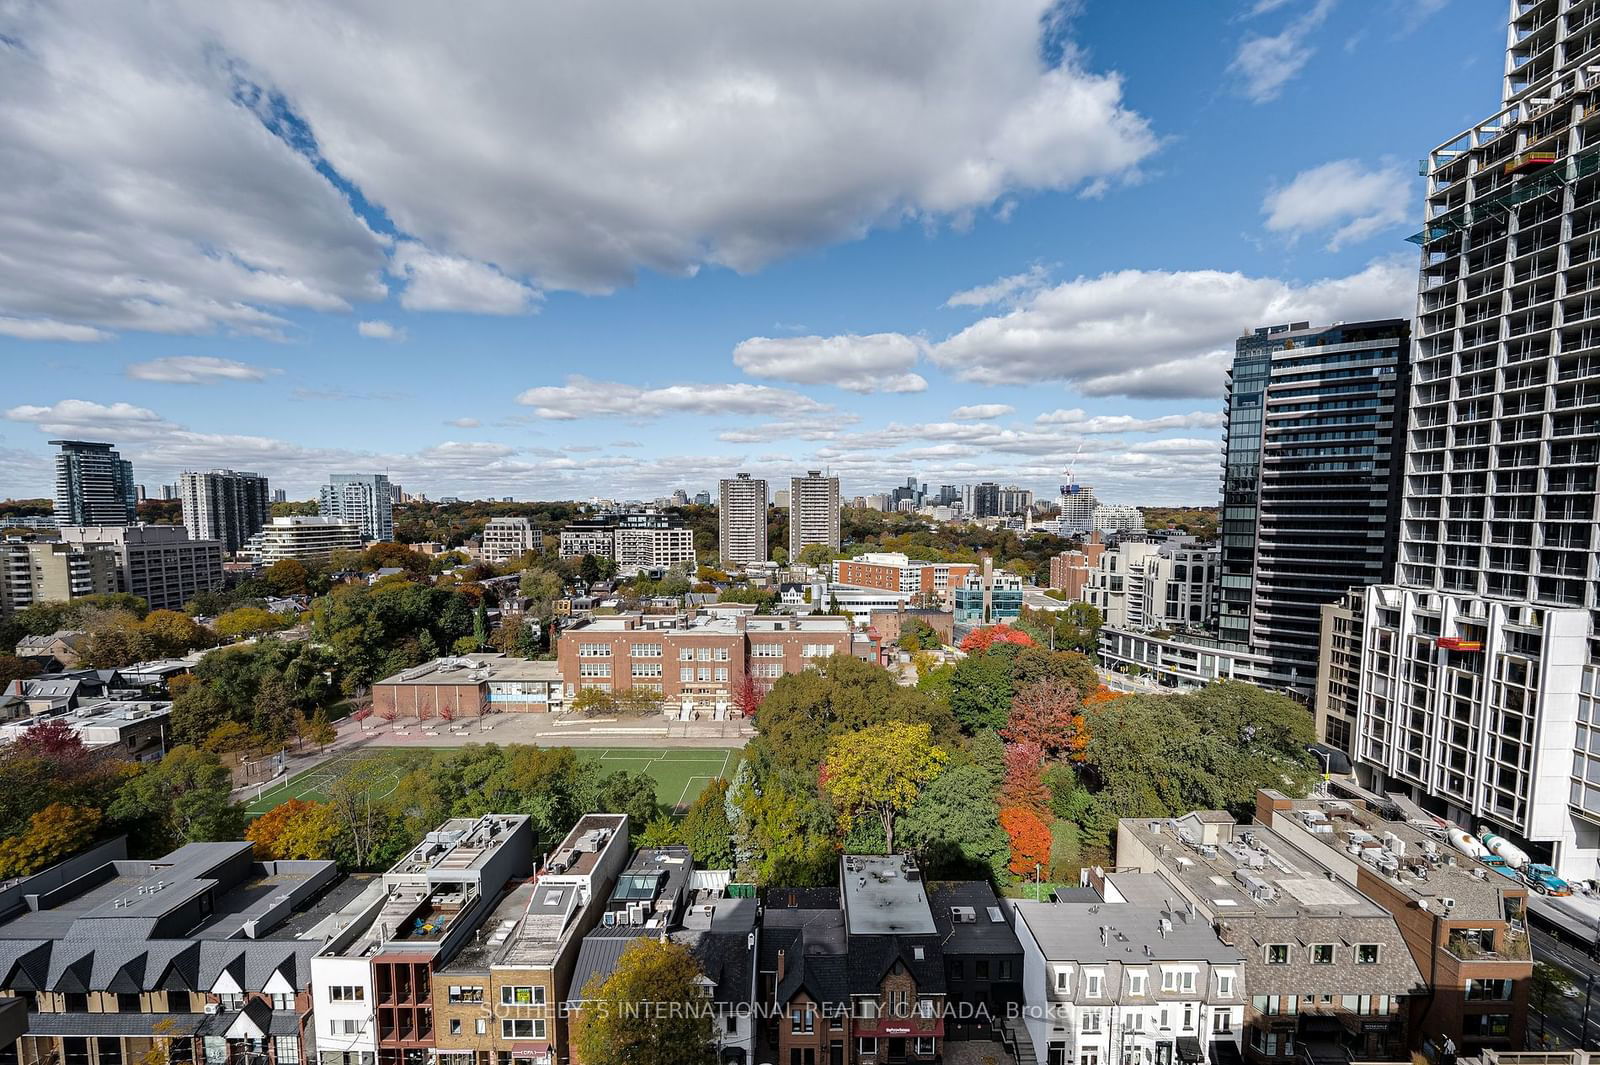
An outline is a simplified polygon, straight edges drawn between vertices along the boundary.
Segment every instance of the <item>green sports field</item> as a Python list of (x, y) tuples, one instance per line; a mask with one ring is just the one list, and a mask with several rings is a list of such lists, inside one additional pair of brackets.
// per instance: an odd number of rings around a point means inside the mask
[[(739, 752), (725, 748), (630, 748), (572, 748), (580, 758), (602, 761), (606, 771), (648, 772), (656, 781), (658, 801), (668, 809), (683, 813), (710, 781), (731, 772)], [(379, 764), (373, 787), (373, 797), (382, 797), (395, 789), (403, 775), (421, 763), (451, 753), (451, 748), (416, 749), (384, 748), (344, 753), (291, 777), (269, 784), (246, 803), (247, 814), (259, 815), (292, 798), (324, 802), (333, 783), (358, 765)]]

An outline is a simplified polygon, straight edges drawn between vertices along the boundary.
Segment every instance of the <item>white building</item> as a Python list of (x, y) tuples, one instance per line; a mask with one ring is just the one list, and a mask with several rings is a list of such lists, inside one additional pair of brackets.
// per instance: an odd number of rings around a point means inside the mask
[(361, 550), (362, 540), (360, 531), (354, 523), (323, 517), (303, 516), (275, 517), (248, 541), (240, 553), (242, 557), (268, 565), (277, 561), (288, 559), (326, 563), (337, 550)]
[(384, 474), (335, 474), (320, 490), (319, 514), (324, 517), (350, 522), (356, 526), (365, 540), (392, 541), (394, 489)]
[(840, 490), (838, 477), (823, 476), (820, 471), (812, 470), (802, 477), (791, 477), (789, 492), (789, 525), (788, 550), (791, 561), (797, 560), (804, 547), (816, 544), (825, 546), (837, 553), (841, 543), (840, 520)]
[(1145, 532), (1145, 524), (1142, 512), (1136, 506), (1115, 504), (1098, 504), (1093, 510), (1091, 517), (1091, 529), (1103, 532), (1128, 534)]
[(485, 562), (496, 564), (514, 560), (529, 552), (537, 551), (541, 545), (539, 534), (529, 519), (524, 517), (497, 517), (489, 520), (483, 531), (481, 539), (481, 553)]
[(1060, 535), (1069, 537), (1090, 532), (1094, 529), (1094, 515), (1099, 502), (1091, 485), (1067, 484), (1061, 486), (1061, 493), (1058, 503), (1059, 511)]
[(1220, 941), (1208, 920), (1179, 906), (1137, 905), (1126, 902), (1011, 902), (1016, 934), (1023, 947), (1023, 989), (1027, 1029), (1037, 1061), (1045, 1065), (1160, 1065), (1217, 1060), (1219, 1043), (1231, 1044), (1236, 1061), (1245, 1000), (1240, 974), (1243, 958), (1237, 949)]
[(1136, 630), (1201, 628), (1211, 619), (1220, 563), (1218, 547), (1197, 545), (1191, 537), (1161, 543), (1122, 542), (1101, 552), (1083, 593), (1084, 600), (1100, 610), (1108, 627)]
[(753, 478), (748, 473), (740, 473), (734, 478), (721, 480), (719, 490), (719, 555), (723, 567), (737, 567), (768, 561), (768, 537), (767, 516), (768, 488), (765, 479)]
[(1522, 0), (1512, 5), (1501, 109), (1429, 152), (1419, 288), (1397, 583), (1368, 590), (1354, 755), (1364, 784), (1436, 800), (1450, 816), (1513, 834), (1570, 879), (1600, 876), (1600, 643), (1596, 493), (1600, 448), (1600, 342), (1595, 201), (1600, 192), (1600, 152), (1590, 131), (1596, 38), (1588, 5), (1565, 0)]

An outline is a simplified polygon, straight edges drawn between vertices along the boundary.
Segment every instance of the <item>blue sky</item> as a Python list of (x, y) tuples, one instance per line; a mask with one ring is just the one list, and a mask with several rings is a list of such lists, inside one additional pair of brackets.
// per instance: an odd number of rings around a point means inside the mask
[(47, 494), (49, 437), (68, 435), (116, 441), (152, 487), (187, 469), (227, 465), (261, 472), (302, 498), (329, 472), (386, 470), (412, 492), (519, 498), (649, 498), (745, 468), (776, 478), (822, 466), (840, 473), (846, 495), (879, 491), (912, 475), (936, 484), (995, 479), (1051, 491), (1076, 451), (1079, 479), (1123, 503), (1215, 503), (1222, 374), (1232, 336), (1256, 324), (1410, 314), (1421, 203), (1415, 161), (1498, 105), (1505, 5), (1489, 0), (1117, 0), (768, 5), (702, 0), (681, 4), (537, 5), (506, 1), (462, 21), (430, 5), (357, 3), (341, 8), (179, 3), (159, 26), (119, 3), (0, 9), (0, 497)]

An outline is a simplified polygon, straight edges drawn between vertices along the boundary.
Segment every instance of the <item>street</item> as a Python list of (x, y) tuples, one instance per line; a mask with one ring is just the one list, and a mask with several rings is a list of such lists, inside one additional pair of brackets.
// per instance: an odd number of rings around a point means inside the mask
[[(1576, 1047), (1581, 1044), (1590, 1047), (1600, 1046), (1600, 965), (1569, 944), (1559, 942), (1543, 931), (1530, 928), (1530, 936), (1535, 960), (1555, 965), (1567, 973), (1574, 982), (1576, 993), (1575, 997), (1561, 997), (1551, 1006), (1543, 1029), (1552, 1046)], [(1595, 981), (1592, 999), (1589, 1003), (1588, 1039), (1585, 1044), (1579, 1034), (1584, 1026), (1585, 992), (1591, 978)], [(1540, 1019), (1530, 1007), (1529, 1029), (1529, 1046), (1538, 1047), (1541, 1030)]]

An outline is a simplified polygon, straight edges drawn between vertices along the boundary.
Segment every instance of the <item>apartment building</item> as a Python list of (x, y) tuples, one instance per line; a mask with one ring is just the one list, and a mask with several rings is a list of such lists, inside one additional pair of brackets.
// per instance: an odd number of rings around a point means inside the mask
[[(1210, 925), (1222, 943), (1238, 950), (1240, 982), (1249, 996), (1242, 1018), (1242, 1047), (1246, 1062), (1265, 1063), (1334, 1056), (1367, 1061), (1406, 1060), (1425, 1035), (1438, 1035), (1432, 1015), (1425, 1030), (1409, 1031), (1413, 1001), (1423, 1011), (1430, 1000), (1426, 982), (1393, 915), (1343, 879), (1314, 855), (1264, 825), (1239, 826), (1223, 811), (1204, 811), (1173, 819), (1122, 819), (1117, 826), (1116, 872), (1106, 874), (1107, 891), (1137, 903), (1156, 903)], [(1153, 892), (1144, 877), (1128, 878), (1128, 873), (1156, 874), (1161, 886)]]
[(435, 972), (432, 984), (436, 1055), (440, 1065), (494, 1065), (507, 1060), (549, 1065), (569, 1060), (569, 1032), (560, 1005), (566, 1001), (581, 942), (598, 921), (601, 903), (628, 856), (627, 816), (590, 814), (583, 817), (556, 849), (539, 877), (515, 886), (488, 917), (479, 934)]
[(318, 516), (288, 516), (273, 518), (246, 543), (240, 553), (242, 557), (267, 565), (283, 560), (327, 564), (337, 551), (359, 551), (362, 546), (362, 534), (354, 522)]
[(1105, 503), (1095, 506), (1091, 516), (1091, 523), (1094, 530), (1105, 534), (1118, 535), (1133, 535), (1142, 534), (1146, 528), (1142, 511), (1137, 506)]
[(191, 539), (220, 541), (226, 554), (236, 554), (246, 542), (266, 524), (270, 516), (270, 491), (267, 479), (259, 474), (220, 469), (207, 472), (185, 472), (180, 474), (179, 487), (184, 525)]
[(125, 841), (117, 839), (6, 887), (0, 894), (0, 990), (27, 1004), (28, 1030), (8, 1056), (21, 1065), (126, 1065), (147, 1060), (302, 1065), (311, 1035), (311, 959), (318, 945), (312, 929), (350, 894), (331, 861), (255, 861), (248, 842), (190, 843), (156, 860), (130, 861), (125, 856)]
[[(1037, 1061), (1045, 1065), (1113, 1065), (1134, 1062), (1168, 1065), (1237, 1061), (1246, 997), (1242, 973), (1244, 957), (1238, 948), (1221, 941), (1207, 918), (1188, 908), (1130, 902), (1111, 888), (1108, 900), (1065, 902), (1010, 901), (1021, 946), (1025, 1028)], [(1161, 888), (1152, 887), (1139, 895), (1160, 894)]]
[(1317, 680), (1313, 704), (1316, 733), (1320, 741), (1349, 756), (1355, 753), (1361, 670), (1365, 590), (1357, 588), (1332, 602), (1323, 605), (1320, 629)]
[(51, 440), (50, 445), (61, 449), (55, 457), (55, 492), (54, 519), (59, 525), (128, 525), (136, 520), (137, 494), (131, 462), (122, 458), (111, 444), (76, 440)]
[(435, 975), (473, 941), (511, 878), (526, 876), (532, 866), (533, 834), (528, 816), (491, 814), (478, 818), (454, 818), (442, 824), (338, 914), (338, 930), (310, 959), (316, 1022), (316, 1044), (320, 1065), (412, 1065), (431, 1056), (438, 1046), (434, 1012)]
[(69, 543), (54, 542), (0, 541), (0, 617), (42, 602), (63, 602), (90, 595), (111, 593), (117, 589), (117, 558), (113, 552), (99, 548), (86, 549)]
[(718, 517), (719, 521), (719, 559), (724, 568), (743, 566), (766, 562), (769, 558), (767, 516), (768, 493), (767, 482), (743, 472), (732, 478), (719, 481)]
[(704, 714), (726, 717), (747, 676), (760, 685), (769, 685), (779, 677), (804, 670), (816, 658), (852, 654), (852, 634), (848, 619), (836, 616), (795, 617), (754, 615), (748, 609), (706, 609), (690, 614), (668, 615), (624, 614), (583, 619), (563, 631), (557, 660), (568, 699), (587, 686), (618, 690), (635, 687), (661, 691), (668, 715), (689, 717)]
[(384, 474), (335, 474), (319, 491), (319, 512), (321, 516), (355, 524), (363, 539), (375, 541), (393, 541), (393, 518), (394, 488)]
[(1083, 599), (1101, 611), (1106, 627), (1120, 630), (1197, 629), (1206, 625), (1212, 617), (1218, 585), (1220, 554), (1218, 547), (1197, 544), (1190, 536), (1158, 543), (1124, 541), (1098, 554), (1098, 566), (1090, 573)]
[(930, 606), (950, 603), (953, 591), (970, 575), (978, 570), (977, 564), (932, 562), (912, 560), (902, 553), (884, 552), (868, 552), (849, 559), (835, 560), (831, 565), (832, 584), (902, 593), (910, 596), (914, 604)]
[(984, 555), (980, 566), (970, 570), (955, 589), (952, 598), (954, 623), (958, 628), (973, 627), (1012, 622), (1019, 618), (1023, 601), (1023, 585), (1020, 577), (1002, 569), (995, 569), (991, 557)]
[(495, 652), (480, 652), (436, 659), (374, 682), (372, 689), (372, 709), (382, 718), (392, 713), (397, 721), (469, 721), (488, 714), (561, 711), (564, 707), (564, 683), (557, 663), (522, 659)]
[(481, 535), (480, 548), (482, 560), (495, 565), (518, 559), (527, 553), (539, 551), (543, 543), (538, 531), (530, 520), (524, 517), (494, 517), (487, 522)]
[(1068, 536), (1087, 534), (1094, 529), (1094, 515), (1100, 503), (1092, 487), (1074, 483), (1061, 485), (1057, 505), (1060, 512), (1058, 520), (1061, 535)]
[(1080, 549), (1063, 551), (1050, 558), (1049, 586), (1053, 589), (1063, 591), (1071, 601), (1088, 601), (1084, 594), (1091, 581), (1092, 574), (1099, 569), (1101, 558), (1106, 549), (1101, 532), (1092, 532)]
[(841, 513), (839, 478), (822, 475), (821, 471), (811, 470), (804, 475), (791, 478), (789, 492), (789, 522), (788, 551), (791, 562), (798, 560), (801, 552), (806, 546), (821, 545), (836, 553), (841, 545), (840, 519)]
[(1397, 319), (1312, 327), (1307, 321), (1259, 328), (1238, 339), (1228, 382), (1220, 535), (1222, 578), (1217, 614), (1218, 636), (1226, 643), (1270, 657), (1276, 682), (1309, 697), (1315, 680), (1321, 606), (1355, 587), (1391, 579), (1394, 562), (1409, 377), (1409, 324)]
[(1318, 860), (1342, 883), (1353, 887), (1393, 916), (1413, 963), (1425, 976), (1429, 997), (1408, 999), (1413, 1047), (1423, 1033), (1450, 1036), (1465, 1054), (1523, 1048), (1533, 961), (1527, 921), (1528, 891), (1522, 883), (1456, 850), (1447, 841), (1414, 823), (1387, 819), (1359, 802), (1323, 799), (1291, 799), (1274, 791), (1258, 792), (1255, 819)]
[(1368, 590), (1355, 757), (1363, 782), (1377, 790), (1403, 792), (1463, 825), (1492, 824), (1570, 878), (1596, 877), (1600, 846), (1600, 712), (1600, 651), (1595, 494), (1600, 452), (1600, 330), (1595, 327), (1600, 163), (1592, 104), (1600, 39), (1590, 5), (1564, 0), (1525, 0), (1511, 5), (1501, 105), (1494, 114), (1438, 145), (1426, 156), (1425, 224), (1414, 239), (1421, 247), (1407, 461), (1396, 583)]
[(1023, 982), (1024, 948), (991, 885), (983, 881), (946, 881), (927, 884), (930, 910), (940, 938), (944, 966), (947, 1023), (978, 1033), (990, 1028), (992, 1020), (1002, 1020), (1018, 1012), (1025, 1001)]
[(691, 571), (697, 564), (693, 530), (679, 516), (652, 510), (618, 512), (570, 523), (561, 531), (559, 552), (562, 558), (580, 558), (586, 555), (615, 560), (618, 573), (625, 576), (644, 570), (677, 567)]
[(108, 550), (116, 560), (117, 590), (143, 598), (151, 609), (178, 609), (197, 594), (218, 587), (222, 582), (222, 544), (215, 540), (191, 540), (183, 527), (139, 524), (107, 526), (63, 525), (59, 531), (61, 542), (86, 550)]

